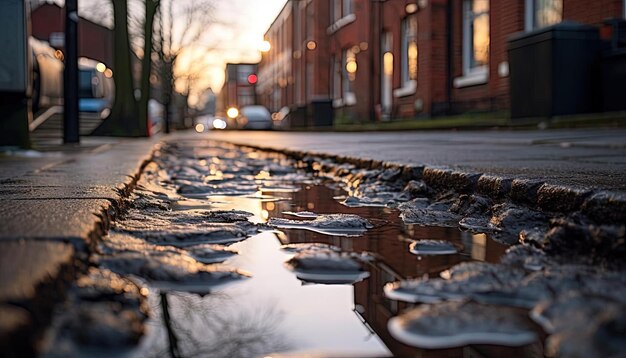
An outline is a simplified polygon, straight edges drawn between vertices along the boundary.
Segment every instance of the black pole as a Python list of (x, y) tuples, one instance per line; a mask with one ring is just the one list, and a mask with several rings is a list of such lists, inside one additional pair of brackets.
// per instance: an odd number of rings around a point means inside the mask
[(66, 0), (65, 5), (65, 48), (64, 87), (64, 143), (79, 143), (79, 118), (78, 95), (78, 23), (77, 0)]

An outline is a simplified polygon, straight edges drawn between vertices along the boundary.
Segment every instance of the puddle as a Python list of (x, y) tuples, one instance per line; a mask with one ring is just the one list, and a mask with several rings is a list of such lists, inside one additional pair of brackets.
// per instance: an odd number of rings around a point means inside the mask
[[(355, 236), (331, 235), (299, 228), (285, 228), (265, 231), (229, 246), (237, 255), (225, 261), (224, 265), (250, 272), (251, 278), (201, 298), (182, 293), (170, 296), (167, 309), (177, 340), (177, 345), (183, 356), (193, 356), (210, 348), (226, 344), (222, 335), (216, 334), (213, 314), (217, 311), (234, 326), (227, 331), (237, 332), (241, 320), (250, 320), (269, 332), (264, 338), (265, 343), (243, 349), (252, 356), (261, 356), (279, 352), (296, 355), (316, 353), (325, 356), (374, 357), (415, 355), (436, 356), (440, 350), (430, 351), (411, 347), (391, 337), (387, 327), (389, 319), (407, 308), (409, 304), (387, 299), (383, 291), (384, 284), (402, 279), (428, 276), (435, 277), (452, 266), (464, 261), (480, 261), (497, 262), (507, 247), (488, 239), (485, 235), (473, 235), (454, 228), (426, 227), (403, 224), (396, 209), (369, 206), (349, 208), (332, 198), (346, 194), (342, 190), (321, 185), (301, 185), (298, 191), (280, 192), (281, 201), (268, 201), (247, 196), (215, 196), (205, 199), (185, 199), (175, 204), (176, 210), (200, 210), (209, 207), (213, 210), (241, 210), (254, 214), (248, 219), (257, 223), (265, 223), (272, 218), (287, 219), (298, 217), (307, 222), (325, 214), (342, 213), (356, 215), (370, 222), (372, 227)], [(334, 270), (319, 271), (293, 270), (287, 263), (302, 252), (319, 250), (352, 253), (360, 270)], [(420, 240), (438, 240), (438, 248), (452, 246), (456, 253), (415, 255), (409, 247)], [(167, 336), (166, 327), (161, 324), (155, 333), (143, 343), (144, 350), (157, 343), (154, 335)], [(449, 351), (449, 356), (462, 356), (467, 347)], [(279, 195), (275, 192), (259, 190), (258, 197)], [(209, 314), (206, 320), (187, 318), (197, 314)], [(229, 350), (224, 356), (238, 356)], [(189, 306), (189, 300), (194, 301), (192, 311)], [(194, 338), (195, 332), (204, 332)]]

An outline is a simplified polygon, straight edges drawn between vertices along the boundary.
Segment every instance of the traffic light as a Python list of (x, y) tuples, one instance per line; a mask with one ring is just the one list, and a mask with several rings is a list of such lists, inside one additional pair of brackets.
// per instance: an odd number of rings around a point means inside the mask
[(254, 74), (250, 74), (247, 78), (249, 84), (254, 85), (258, 80), (258, 79), (257, 75), (253, 73)]

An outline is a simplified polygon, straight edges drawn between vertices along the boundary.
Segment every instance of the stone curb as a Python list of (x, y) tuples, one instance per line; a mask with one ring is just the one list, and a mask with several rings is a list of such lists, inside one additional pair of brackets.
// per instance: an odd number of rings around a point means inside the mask
[(348, 156), (334, 155), (321, 152), (316, 152), (282, 149), (264, 146), (245, 145), (225, 140), (215, 140), (242, 147), (283, 154), (298, 160), (302, 160), (307, 157), (316, 157), (321, 159), (330, 160), (338, 164), (350, 164), (363, 169), (398, 169), (406, 180), (421, 180), (429, 186), (439, 191), (453, 190), (461, 194), (476, 194), (488, 197), (497, 201), (509, 201), (516, 204), (543, 211), (567, 214), (580, 211), (599, 223), (620, 224), (626, 222), (626, 194), (618, 193), (604, 190), (590, 190), (546, 183), (540, 180), (534, 180), (502, 177), (480, 173), (464, 172), (442, 167), (411, 165)]

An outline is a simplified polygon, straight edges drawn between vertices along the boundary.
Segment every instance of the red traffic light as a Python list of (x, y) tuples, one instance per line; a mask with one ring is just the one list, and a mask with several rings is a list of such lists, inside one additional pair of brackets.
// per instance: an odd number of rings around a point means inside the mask
[(257, 82), (258, 78), (256, 74), (250, 74), (247, 78), (249, 84), (255, 84)]

